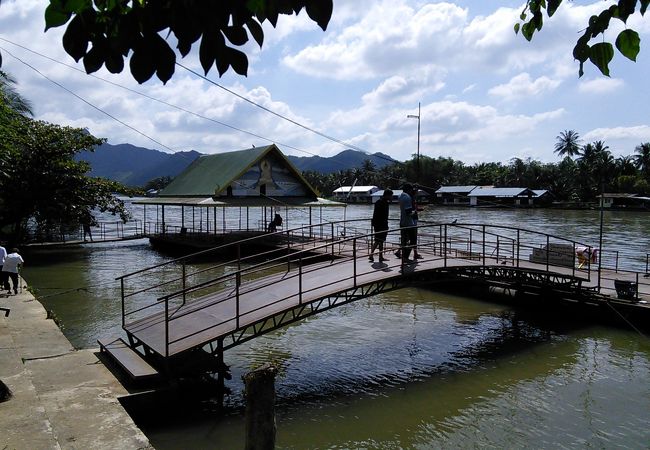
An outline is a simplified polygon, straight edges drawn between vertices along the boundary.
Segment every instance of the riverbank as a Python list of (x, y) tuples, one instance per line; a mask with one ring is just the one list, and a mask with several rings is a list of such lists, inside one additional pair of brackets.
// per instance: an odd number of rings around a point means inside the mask
[(137, 427), (119, 402), (118, 398), (129, 394), (99, 360), (94, 350), (75, 350), (53, 320), (47, 318), (47, 311), (25, 287), (19, 294), (0, 298), (0, 307), (10, 308), (9, 317), (0, 314), (0, 378), (14, 394), (9, 400), (0, 404), (0, 449), (143, 449), (152, 448), (147, 438)]

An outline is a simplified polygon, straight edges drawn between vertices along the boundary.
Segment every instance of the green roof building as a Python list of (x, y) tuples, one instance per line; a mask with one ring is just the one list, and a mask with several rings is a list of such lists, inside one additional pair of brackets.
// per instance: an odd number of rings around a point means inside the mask
[[(265, 227), (258, 224), (250, 226), (250, 208), (260, 209), (261, 213), (256, 221), (264, 224), (277, 212), (284, 209), (288, 220), (288, 208), (309, 208), (309, 221), (312, 222), (311, 209), (316, 208), (345, 206), (345, 204), (320, 198), (314, 189), (275, 144), (271, 145), (230, 152), (201, 156), (194, 161), (154, 198), (141, 199), (133, 203), (145, 205), (145, 217), (147, 205), (162, 207), (162, 215), (156, 210), (156, 229), (161, 229), (159, 221), (162, 216), (162, 233), (168, 232), (171, 219), (169, 211), (165, 215), (165, 207), (180, 207), (180, 228), (187, 231), (185, 207), (192, 207), (192, 230), (196, 230), (196, 215), (193, 208), (200, 208), (199, 216), (201, 232), (205, 228), (210, 232), (216, 232), (218, 226), (224, 231), (259, 229)], [(246, 223), (233, 227), (227, 225), (226, 209), (234, 207), (246, 208)], [(216, 210), (222, 208), (222, 219), (218, 225)], [(212, 207), (213, 211), (205, 210)]]

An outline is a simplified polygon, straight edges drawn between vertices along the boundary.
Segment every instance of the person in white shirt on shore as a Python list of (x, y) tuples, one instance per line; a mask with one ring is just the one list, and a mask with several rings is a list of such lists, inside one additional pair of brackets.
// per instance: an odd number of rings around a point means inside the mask
[(9, 290), (8, 283), (8, 279), (5, 278), (4, 273), (2, 273), (2, 269), (4, 262), (5, 259), (7, 255), (7, 252), (1, 242), (0, 245), (0, 287), (5, 290)]
[(5, 258), (2, 267), (2, 275), (5, 282), (5, 287), (10, 295), (11, 291), (9, 284), (9, 278), (12, 282), (14, 295), (18, 293), (19, 279), (18, 273), (24, 262), (23, 258), (18, 253), (18, 249), (12, 248)]

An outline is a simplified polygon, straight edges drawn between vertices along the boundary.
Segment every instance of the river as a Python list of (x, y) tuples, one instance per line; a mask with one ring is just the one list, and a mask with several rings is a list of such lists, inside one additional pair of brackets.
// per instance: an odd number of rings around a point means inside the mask
[[(208, 398), (188, 410), (185, 406), (164, 412), (168, 419), (140, 420), (139, 424), (157, 449), (243, 448), (242, 375), (263, 362), (271, 361), (279, 367), (277, 382), (277, 449), (591, 448), (648, 448), (650, 437), (650, 341), (633, 330), (603, 326), (523, 310), (471, 298), (412, 288), (386, 293), (322, 313), (227, 351), (224, 358), (231, 367), (232, 379), (226, 383), (230, 390), (223, 415)], [(170, 259), (152, 250), (146, 240), (86, 245), (75, 248), (27, 251), (23, 274), (45, 307), (53, 312), (71, 343), (78, 348), (96, 347), (97, 338), (120, 332), (119, 286), (114, 277)], [(449, 208), (429, 207), (421, 215), (421, 220), (518, 226), (598, 245), (600, 220), (598, 211)], [(645, 255), (650, 249), (650, 214), (606, 211), (603, 222), (603, 250), (618, 250), (622, 261), (637, 268), (645, 264)], [(370, 217), (371, 206), (350, 206), (346, 218)], [(284, 221), (292, 226), (306, 221), (303, 212), (289, 211)], [(391, 216), (399, 213), (395, 204)]]

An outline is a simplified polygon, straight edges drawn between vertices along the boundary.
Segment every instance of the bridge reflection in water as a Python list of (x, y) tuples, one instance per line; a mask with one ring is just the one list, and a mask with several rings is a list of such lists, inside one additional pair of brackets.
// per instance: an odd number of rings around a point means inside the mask
[[(597, 309), (622, 317), (646, 317), (650, 309), (650, 281), (644, 272), (621, 270), (619, 260), (610, 268), (605, 262), (577, 261), (576, 250), (594, 252), (590, 246), (564, 238), (519, 228), (476, 224), (420, 223), (418, 227), (418, 251), (423, 259), (404, 261), (391, 256), (386, 262), (369, 262), (368, 255), (375, 234), (368, 233), (366, 220), (328, 223), (297, 228), (238, 241), (120, 277), (122, 296), (122, 325), (128, 340), (113, 337), (100, 339), (100, 348), (112, 355), (133, 378), (154, 376), (160, 373), (171, 378), (199, 372), (218, 372), (223, 382), (225, 350), (299, 320), (363, 298), (405, 287), (454, 282), (463, 286), (477, 283), (499, 289), (514, 299), (524, 294), (565, 303), (592, 311)], [(186, 270), (189, 258), (221, 256), (234, 253), (238, 257), (191, 273)], [(387, 248), (398, 250), (400, 229), (389, 231)], [(242, 257), (243, 246), (261, 250)], [(629, 291), (621, 293), (620, 283), (625, 283)], [(270, 239), (275, 245), (267, 247)]]

